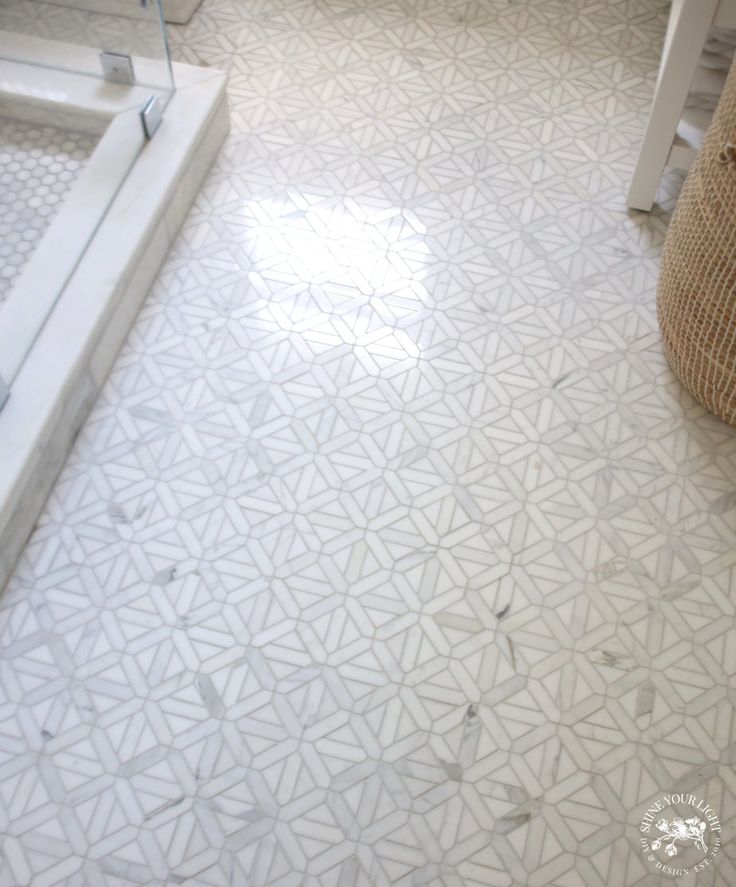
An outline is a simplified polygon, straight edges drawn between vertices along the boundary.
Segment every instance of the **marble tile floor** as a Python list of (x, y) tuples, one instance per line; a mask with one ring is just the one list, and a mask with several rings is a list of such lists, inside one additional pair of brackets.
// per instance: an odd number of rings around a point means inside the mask
[(658, 257), (681, 177), (668, 175), (653, 214), (629, 213), (622, 202), (652, 91), (667, 12), (665, 0), (461, 0), (253, 0), (206, 0), (188, 27), (170, 29), (175, 58), (229, 70), (233, 130), (176, 242), (62, 474), (1, 602), (0, 885), (247, 885), (251, 887), (658, 887), (674, 880), (655, 874), (639, 850), (639, 824), (648, 804), (667, 791), (695, 792), (720, 813), (723, 844), (713, 864), (688, 882), (723, 887), (736, 884), (736, 436), (683, 393), (662, 356), (654, 305)]
[(41, 126), (0, 116), (0, 304), (4, 301), (92, 153), (98, 137), (50, 126)]

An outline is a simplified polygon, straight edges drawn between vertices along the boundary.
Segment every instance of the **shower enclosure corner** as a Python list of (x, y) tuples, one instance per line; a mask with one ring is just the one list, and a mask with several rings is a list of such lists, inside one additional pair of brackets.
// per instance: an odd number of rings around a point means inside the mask
[(0, 404), (13, 397), (13, 384), (111, 204), (148, 139), (153, 138), (175, 88), (160, 0), (0, 0)]

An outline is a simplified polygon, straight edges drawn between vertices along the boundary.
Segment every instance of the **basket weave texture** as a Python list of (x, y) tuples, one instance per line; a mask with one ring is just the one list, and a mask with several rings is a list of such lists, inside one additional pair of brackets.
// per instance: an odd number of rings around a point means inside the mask
[(701, 150), (687, 176), (666, 235), (657, 294), (657, 309), (667, 357), (675, 373), (692, 395), (709, 410), (730, 424), (736, 427), (736, 66), (734, 62)]

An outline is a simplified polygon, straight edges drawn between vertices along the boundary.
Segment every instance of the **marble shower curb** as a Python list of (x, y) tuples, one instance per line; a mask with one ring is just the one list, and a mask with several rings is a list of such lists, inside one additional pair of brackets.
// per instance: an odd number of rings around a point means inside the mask
[(169, 102), (161, 130), (143, 148), (58, 301), (12, 385), (11, 395), (0, 415), (0, 589), (5, 585), (76, 437), (102, 385), (186, 213), (230, 127), (225, 92), (226, 75), (217, 71), (174, 65), (175, 78), (179, 87)]

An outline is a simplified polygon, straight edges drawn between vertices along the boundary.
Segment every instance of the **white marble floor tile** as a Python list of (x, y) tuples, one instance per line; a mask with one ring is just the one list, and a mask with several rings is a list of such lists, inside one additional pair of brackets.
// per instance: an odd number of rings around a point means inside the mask
[(628, 213), (623, 200), (651, 96), (667, 12), (665, 0), (428, 2), (313, 3), (309, 0), (205, 0), (188, 26), (170, 29), (176, 58), (228, 69), (233, 128), (74, 448), (0, 607), (4, 699), (0, 740), (1, 884), (297, 887), (488, 887), (657, 887), (672, 882), (647, 868), (637, 830), (647, 806), (662, 792), (689, 791), (706, 798), (721, 815), (723, 847), (697, 884), (726, 887), (736, 882), (736, 717), (736, 436), (682, 393), (661, 352), (654, 302), (660, 249), (682, 176), (669, 173), (652, 214)]

